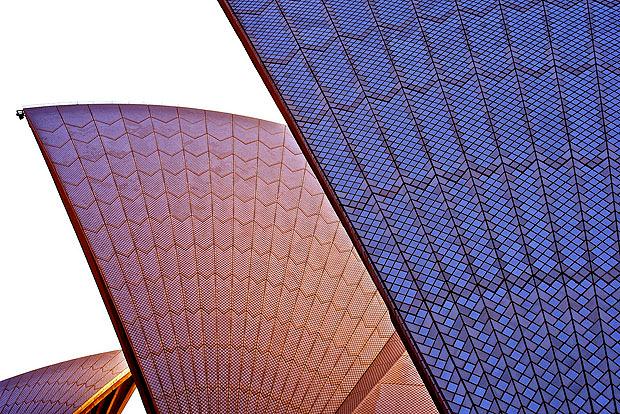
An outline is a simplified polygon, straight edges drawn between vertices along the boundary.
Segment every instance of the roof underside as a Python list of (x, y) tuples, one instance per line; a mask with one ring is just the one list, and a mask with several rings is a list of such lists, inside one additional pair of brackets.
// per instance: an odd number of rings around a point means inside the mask
[(319, 180), (333, 191), (335, 207), (349, 219), (355, 241), (363, 245), (371, 272), (375, 272), (389, 296), (388, 306), (398, 311), (397, 329), (414, 344), (432, 391), (447, 412), (620, 412), (620, 261), (618, 214), (620, 207), (620, 3), (602, 0), (507, 1), (493, 0), (423, 0), (419, 1), (365, 0), (268, 0), (264, 1), (224, 0), (220, 1), (284, 113), (302, 148), (314, 154)]

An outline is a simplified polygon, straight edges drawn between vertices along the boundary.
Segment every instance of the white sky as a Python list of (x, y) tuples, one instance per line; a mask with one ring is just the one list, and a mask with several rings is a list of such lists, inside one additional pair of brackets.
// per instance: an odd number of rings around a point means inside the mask
[[(281, 122), (281, 116), (223, 13), (215, 0), (132, 1), (7, 0), (0, 2), (0, 253), (0, 379), (72, 358), (120, 348), (90, 271), (44, 162), (25, 120), (19, 121), (14, 114), (18, 108), (48, 104), (106, 102), (166, 104), (231, 112)], [(145, 412), (136, 391), (124, 413), (132, 414)]]

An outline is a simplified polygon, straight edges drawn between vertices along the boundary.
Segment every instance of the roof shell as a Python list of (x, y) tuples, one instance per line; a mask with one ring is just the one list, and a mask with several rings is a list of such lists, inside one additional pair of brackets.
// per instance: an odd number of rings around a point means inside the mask
[[(209, 411), (226, 412), (336, 412), (391, 337), (396, 337), (386, 306), (294, 139), (283, 125), (235, 115), (184, 108), (136, 105), (81, 105), (25, 109), (26, 114), (86, 253), (148, 411), (164, 413)], [(423, 388), (419, 398), (430, 398)]]
[(414, 359), (419, 355), (420, 372), (443, 412), (620, 412), (620, 387), (619, 190), (620, 84), (620, 9), (616, 2), (592, 0), (510, 2), (496, 0), (468, 1), (268, 0), (264, 1), (220, 0), (223, 7), (309, 159), (317, 160), (313, 167), (371, 271), (388, 294), (388, 306), (400, 313), (395, 323)]

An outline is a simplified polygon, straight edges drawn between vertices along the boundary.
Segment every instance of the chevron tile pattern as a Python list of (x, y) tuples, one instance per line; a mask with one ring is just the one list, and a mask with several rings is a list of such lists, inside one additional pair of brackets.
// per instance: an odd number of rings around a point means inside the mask
[(435, 395), (454, 413), (581, 412), (620, 413), (620, 306), (619, 252), (620, 51), (620, 2), (603, 0), (430, 0), (408, 1), (370, 0), (221, 0), (224, 9), (248, 46), (252, 57), (300, 133), (299, 139), (314, 155), (341, 208), (349, 220), (400, 317), (397, 325), (413, 340), (422, 358), (421, 364), (436, 383)]
[[(132, 382), (129, 376), (123, 376), (129, 372), (121, 350), (79, 358), (42, 368), (10, 378), (0, 382), (0, 412), (4, 414), (60, 414), (81, 412), (80, 408), (99, 392), (107, 390), (121, 392), (117, 395), (113, 392), (108, 393), (110, 397), (116, 396), (116, 402), (126, 401), (133, 391)], [(96, 411), (102, 413), (119, 414), (125, 404), (110, 405), (112, 398), (100, 401), (103, 408), (116, 407), (113, 411)]]
[(394, 333), (387, 308), (294, 139), (283, 125), (228, 114), (173, 107), (129, 105), (84, 105), (26, 109), (26, 114), (71, 215), (75, 217), (77, 233), (85, 239), (86, 254), (94, 257), (96, 272), (113, 304), (112, 317), (118, 317), (131, 347), (128, 358), (135, 361), (147, 388), (143, 390), (158, 413), (242, 412), (273, 413), (298, 412), (335, 412)]

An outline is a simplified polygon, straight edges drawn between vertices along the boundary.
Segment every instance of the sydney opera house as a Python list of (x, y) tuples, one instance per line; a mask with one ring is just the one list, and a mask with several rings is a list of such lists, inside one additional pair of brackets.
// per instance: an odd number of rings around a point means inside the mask
[(357, 0), (220, 0), (223, 9), (286, 120), (287, 126), (237, 115), (194, 109), (161, 106), (101, 104), (26, 108), (23, 113), (30, 125), (87, 259), (123, 350), (56, 364), (0, 382), (0, 413), (119, 413), (136, 387), (148, 413), (620, 413), (620, 3), (608, 0), (423, 0), (419, 1)]

